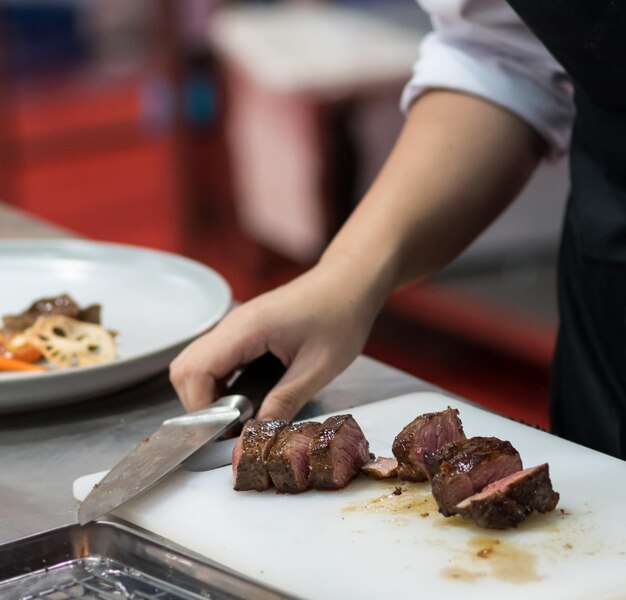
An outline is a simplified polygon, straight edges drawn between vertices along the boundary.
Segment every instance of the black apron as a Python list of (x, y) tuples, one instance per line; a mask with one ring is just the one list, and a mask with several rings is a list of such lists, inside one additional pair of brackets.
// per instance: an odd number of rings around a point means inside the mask
[(551, 383), (551, 413), (552, 429), (555, 434), (626, 460), (626, 0), (508, 0), (510, 4), (570, 75), (574, 83), (576, 114), (571, 149), (571, 190), (564, 221), (559, 260), (559, 295), (560, 325)]

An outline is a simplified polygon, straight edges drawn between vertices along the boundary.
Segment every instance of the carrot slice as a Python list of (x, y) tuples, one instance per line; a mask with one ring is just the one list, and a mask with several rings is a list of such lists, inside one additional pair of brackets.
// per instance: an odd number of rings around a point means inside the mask
[(0, 371), (34, 371), (39, 372), (44, 371), (47, 369), (40, 365), (31, 364), (14, 358), (9, 358), (0, 355)]
[(0, 349), (0, 353), (6, 358), (12, 358), (29, 363), (34, 363), (41, 359), (42, 353), (34, 346), (27, 342), (23, 334), (19, 332), (6, 334), (5, 331), (4, 337), (0, 332), (0, 345), (4, 345)]
[(35, 347), (29, 344), (25, 344), (7, 349), (6, 355), (7, 354), (6, 358), (13, 358), (26, 363), (33, 363), (41, 359), (42, 353)]

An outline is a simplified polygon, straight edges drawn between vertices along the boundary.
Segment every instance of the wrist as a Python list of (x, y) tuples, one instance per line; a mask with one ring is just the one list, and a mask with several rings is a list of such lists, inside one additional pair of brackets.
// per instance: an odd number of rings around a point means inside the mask
[(342, 288), (350, 291), (350, 294), (363, 299), (362, 304), (366, 305), (374, 315), (378, 313), (389, 296), (397, 286), (396, 273), (393, 260), (376, 251), (363, 251), (333, 243), (324, 252), (315, 268), (320, 271), (331, 275)]

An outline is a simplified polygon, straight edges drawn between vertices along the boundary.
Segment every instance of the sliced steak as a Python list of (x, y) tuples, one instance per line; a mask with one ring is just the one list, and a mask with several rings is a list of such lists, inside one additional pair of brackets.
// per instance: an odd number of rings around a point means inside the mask
[(361, 467), (361, 472), (370, 477), (376, 479), (383, 479), (396, 477), (398, 472), (398, 462), (396, 458), (381, 457), (377, 457), (369, 460), (366, 464)]
[(267, 459), (273, 443), (278, 433), (288, 425), (289, 421), (275, 420), (262, 421), (250, 419), (244, 426), (238, 441), (233, 450), (232, 461), (234, 480), (234, 490), (239, 491), (253, 490), (262, 491), (270, 487), (270, 479), (267, 468)]
[(316, 488), (343, 488), (357, 475), (360, 469), (369, 459), (369, 445), (360, 427), (351, 415), (342, 415), (328, 418), (322, 425), (317, 434), (310, 441), (310, 484)]
[(493, 437), (474, 437), (469, 439), (456, 441), (446, 445), (438, 452), (425, 455), (425, 463), (432, 486), (432, 492), (441, 513), (445, 516), (456, 514), (458, 503), (481, 490), (490, 483), (522, 469), (522, 463), (519, 453), (509, 442)]
[(449, 408), (440, 412), (423, 414), (404, 427), (394, 440), (391, 451), (398, 461), (398, 475), (401, 479), (411, 481), (425, 481), (427, 477), (424, 462), (424, 453), (429, 452), (435, 452), (447, 443), (466, 438), (457, 409)]
[(559, 494), (553, 490), (549, 474), (548, 464), (543, 464), (538, 466), (519, 471), (489, 484), (480, 492), (465, 499), (456, 506), (456, 511), (464, 517), (473, 520), (479, 527), (502, 529), (516, 526), (523, 521), (534, 511), (542, 513), (553, 511), (559, 501)]
[(310, 488), (309, 477), (310, 465), (309, 448), (311, 440), (320, 429), (321, 424), (314, 422), (304, 422), (306, 423), (293, 424), (286, 427), (279, 432), (270, 450), (267, 462), (267, 469), (271, 479), (278, 492), (283, 493), (299, 493)]

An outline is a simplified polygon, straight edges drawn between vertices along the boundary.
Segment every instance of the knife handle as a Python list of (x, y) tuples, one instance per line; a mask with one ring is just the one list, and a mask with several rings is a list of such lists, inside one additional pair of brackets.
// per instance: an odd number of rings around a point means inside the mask
[(270, 353), (266, 353), (245, 366), (239, 375), (230, 386), (226, 393), (229, 395), (241, 395), (246, 397), (253, 405), (254, 415), (256, 413), (266, 395), (278, 382), (286, 370), (282, 363), (277, 357)]

